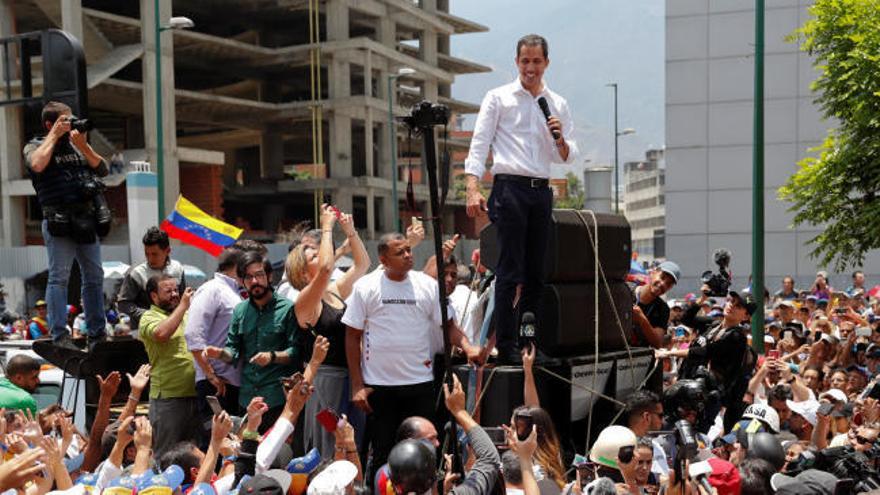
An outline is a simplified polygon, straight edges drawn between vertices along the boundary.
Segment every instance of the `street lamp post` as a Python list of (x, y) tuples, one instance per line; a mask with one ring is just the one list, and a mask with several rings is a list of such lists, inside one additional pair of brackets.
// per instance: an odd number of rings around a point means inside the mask
[(160, 223), (165, 217), (164, 150), (163, 127), (162, 94), (162, 74), (161, 33), (166, 30), (173, 29), (185, 29), (194, 27), (194, 22), (186, 17), (170, 17), (168, 26), (162, 26), (160, 19), (160, 0), (155, 0), (154, 4), (155, 30), (155, 42), (156, 112), (156, 159), (158, 186), (157, 190), (159, 219)]
[(614, 180), (615, 202), (615, 213), (620, 214), (619, 199), (619, 184), (620, 180), (619, 175), (619, 165), (618, 142), (620, 136), (633, 134), (637, 131), (631, 128), (627, 128), (621, 131), (618, 130), (618, 87), (617, 83), (610, 83), (605, 86), (613, 88), (614, 102)]
[(387, 80), (388, 116), (388, 121), (390, 140), (391, 155), (392, 189), (392, 209), (394, 221), (394, 230), (401, 233), (401, 224), (399, 214), (399, 206), (397, 186), (398, 182), (397, 155), (397, 143), (396, 128), (394, 124), (393, 103), (393, 83), (398, 77), (415, 73), (414, 69), (404, 67), (399, 69), (397, 73), (388, 75)]

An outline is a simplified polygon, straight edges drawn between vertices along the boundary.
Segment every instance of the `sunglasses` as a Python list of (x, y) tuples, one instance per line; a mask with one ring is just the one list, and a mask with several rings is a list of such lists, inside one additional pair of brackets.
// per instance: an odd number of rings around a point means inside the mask
[(859, 444), (864, 445), (869, 445), (875, 442), (873, 441), (875, 440), (871, 440), (856, 434), (855, 439)]

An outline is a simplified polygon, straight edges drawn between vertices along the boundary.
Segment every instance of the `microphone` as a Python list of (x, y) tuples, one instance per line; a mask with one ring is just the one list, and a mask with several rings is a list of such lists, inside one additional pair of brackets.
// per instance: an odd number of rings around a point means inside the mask
[(710, 493), (712, 493), (712, 487), (708, 480), (708, 475), (711, 474), (713, 470), (711, 465), (706, 461), (694, 463), (689, 465), (688, 474), (691, 479), (698, 482)]
[[(551, 113), (546, 99), (542, 96), (537, 99), (537, 102), (545, 117), (545, 120), (549, 120), (551, 116)], [(559, 140), (561, 136), (557, 130), (552, 130), (551, 133), (554, 139), (555, 140)]]

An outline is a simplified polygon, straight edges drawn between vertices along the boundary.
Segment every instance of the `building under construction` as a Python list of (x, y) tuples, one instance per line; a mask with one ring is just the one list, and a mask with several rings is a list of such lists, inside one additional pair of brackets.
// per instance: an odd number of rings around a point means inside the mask
[[(90, 118), (97, 124), (89, 140), (103, 156), (124, 155), (125, 161), (140, 160), (156, 163), (158, 132), (162, 132), (165, 211), (170, 211), (179, 192), (209, 213), (246, 229), (246, 235), (263, 240), (281, 240), (280, 235), (298, 221), (313, 219), (318, 205), (327, 197), (342, 210), (354, 212), (357, 227), (369, 238), (396, 227), (396, 222), (415, 213), (405, 202), (406, 182), (412, 168), (416, 214), (424, 213), (427, 196), (420, 156), (421, 141), (407, 139), (406, 127), (390, 121), (421, 99), (444, 103), (457, 115), (476, 112), (479, 106), (450, 97), (455, 75), (490, 71), (488, 67), (449, 55), (451, 35), (486, 31), (486, 27), (451, 14), (446, 0), (0, 0), (0, 37), (53, 28), (64, 29), (83, 42), (88, 70)], [(0, 183), (3, 247), (43, 242), (39, 232), (40, 211), (22, 163), (21, 146), (36, 129), (28, 129), (21, 107), (0, 107)], [(126, 223), (124, 174), (120, 174), (108, 192), (119, 225)], [(457, 132), (444, 142), (441, 129), (439, 143), (449, 157), (461, 157), (469, 142)], [(463, 202), (450, 193), (444, 231), (473, 231), (466, 225), (452, 225)], [(185, 16), (194, 22), (192, 29), (172, 29), (170, 17)], [(161, 77), (156, 76), (156, 32), (161, 36)], [(161, 126), (157, 126), (157, 95), (161, 95)], [(398, 208), (394, 209), (393, 180), (397, 178)]]

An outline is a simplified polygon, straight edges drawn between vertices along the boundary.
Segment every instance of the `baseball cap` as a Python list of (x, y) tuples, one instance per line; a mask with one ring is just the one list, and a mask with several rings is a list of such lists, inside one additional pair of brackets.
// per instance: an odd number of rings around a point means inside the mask
[(865, 354), (866, 358), (880, 358), (880, 346), (872, 342), (868, 347)]
[(307, 495), (337, 495), (344, 494), (346, 488), (355, 478), (358, 472), (357, 467), (352, 463), (346, 460), (337, 460), (329, 465), (314, 477), (308, 487)]
[(175, 491), (181, 484), (185, 477), (184, 473), (181, 467), (177, 465), (172, 465), (159, 474), (154, 474), (149, 471), (135, 479), (138, 492), (138, 494), (149, 495), (169, 495)]
[(811, 295), (807, 295), (806, 300), (809, 300), (818, 301), (818, 297), (816, 295), (810, 294)]
[(840, 402), (847, 402), (848, 398), (844, 392), (838, 389), (830, 389), (820, 394), (819, 398), (821, 399), (827, 397), (829, 397), (835, 401)]
[(831, 474), (826, 472), (813, 469), (809, 469), (793, 477), (779, 473), (775, 473), (771, 478), (770, 482), (772, 487), (776, 494), (794, 494), (798, 495), (811, 494), (826, 494), (831, 495), (835, 493), (838, 478)]
[(741, 479), (738, 469), (732, 463), (716, 457), (711, 457), (707, 461), (712, 468), (712, 472), (708, 477), (709, 484), (716, 489), (719, 495), (739, 495), (741, 488)]
[(48, 306), (45, 300), (40, 299), (39, 301), (38, 299), (34, 305), (34, 307)]
[(821, 298), (817, 300), (817, 305), (822, 306), (827, 306), (827, 305), (829, 302), (829, 300), (824, 298)]
[(752, 315), (757, 308), (757, 304), (754, 298), (751, 293), (747, 293), (741, 294), (735, 291), (729, 291), (729, 296), (736, 300), (745, 307), (749, 315)]
[(680, 276), (680, 270), (679, 266), (675, 263), (671, 261), (664, 261), (658, 265), (658, 270), (671, 276), (676, 284), (679, 282)]
[(817, 271), (817, 277), (820, 276), (827, 279), (828, 278), (828, 274), (827, 271), (823, 270), (819, 270), (821, 271)]
[(819, 405), (818, 401), (812, 400), (798, 402), (788, 399), (786, 403), (792, 413), (798, 414), (813, 426), (817, 425), (817, 412)]
[(774, 304), (774, 308), (786, 307), (794, 309), (796, 307), (795, 306), (792, 301), (785, 299), (781, 299)]
[(628, 428), (617, 425), (611, 425), (602, 430), (590, 450), (589, 457), (591, 461), (613, 469), (619, 469), (617, 462), (617, 456), (621, 447), (626, 446), (635, 446), (637, 442), (637, 438), (634, 432)]
[(252, 477), (240, 485), (239, 495), (284, 495), (282, 488), (278, 482), (273, 478), (265, 474), (259, 474)]
[(771, 432), (767, 423), (757, 419), (744, 418), (734, 424), (729, 433), (720, 438), (725, 442), (730, 445), (734, 444), (737, 441), (741, 431), (746, 433), (746, 435), (761, 432)]

